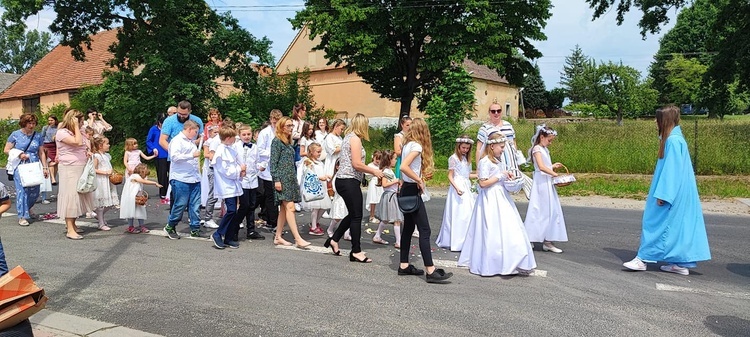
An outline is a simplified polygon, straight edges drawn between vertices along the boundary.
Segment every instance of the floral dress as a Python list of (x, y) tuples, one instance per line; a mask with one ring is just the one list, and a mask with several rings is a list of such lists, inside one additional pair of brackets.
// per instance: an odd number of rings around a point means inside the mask
[(271, 146), (270, 163), (270, 172), (274, 182), (281, 182), (282, 188), (280, 192), (274, 189), (274, 195), (275, 205), (280, 205), (282, 201), (291, 201), (296, 203), (301, 202), (300, 188), (296, 178), (295, 151), (293, 147), (284, 143), (277, 137), (272, 140)]

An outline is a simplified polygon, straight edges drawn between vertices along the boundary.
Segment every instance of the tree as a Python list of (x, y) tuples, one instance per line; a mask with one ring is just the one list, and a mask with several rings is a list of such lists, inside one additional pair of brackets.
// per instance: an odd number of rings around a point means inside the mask
[(533, 71), (526, 76), (523, 85), (524, 89), (523, 94), (523, 103), (525, 108), (534, 110), (546, 108), (548, 104), (546, 87), (540, 73), (539, 65), (535, 65)]
[(429, 116), (426, 121), (429, 125), (434, 146), (439, 153), (450, 153), (455, 145), (454, 139), (461, 134), (461, 124), (464, 120), (469, 118), (474, 111), (475, 97), (475, 90), (472, 77), (461, 67), (455, 67), (442, 76), (443, 80), (432, 91), (424, 112)]
[(664, 93), (669, 102), (676, 104), (687, 104), (698, 103), (702, 100), (700, 95), (702, 79), (708, 67), (700, 63), (699, 59), (687, 59), (680, 55), (675, 55), (672, 59), (666, 62), (664, 68), (664, 78), (666, 83), (670, 89), (668, 92)]
[(547, 110), (554, 110), (562, 108), (564, 102), (567, 94), (565, 89), (561, 88), (555, 88), (546, 92)]
[(320, 42), (314, 49), (324, 51), (329, 64), (342, 65), (350, 72), (355, 72), (382, 97), (401, 103), (400, 112), (408, 114), (416, 94), (423, 90), (428, 90), (437, 85), (448, 69), (460, 64), (467, 58), (495, 70), (515, 84), (521, 84), (524, 74), (534, 69), (530, 61), (542, 55), (530, 41), (546, 39), (542, 29), (550, 15), (551, 1), (510, 1), (501, 5), (489, 0), (460, 0), (449, 2), (438, 0), (413, 1), (403, 0), (357, 0), (345, 1), (323, 0), (305, 0), (305, 9), (299, 12), (290, 21), (295, 29), (309, 29), (309, 39), (320, 38)]
[[(714, 54), (704, 77), (704, 86), (707, 90), (706, 102), (710, 107), (710, 113), (722, 117), (727, 108), (731, 106), (731, 91), (738, 95), (747, 94), (750, 90), (750, 30), (750, 3), (746, 0), (723, 0), (716, 3), (720, 5), (714, 22), (705, 22), (700, 24), (710, 27), (710, 33), (706, 48)], [(665, 0), (643, 1), (619, 0), (617, 6), (617, 23), (622, 24), (625, 15), (633, 6), (644, 13), (639, 23), (643, 37), (648, 32), (654, 33), (659, 31), (662, 24), (668, 22), (667, 11), (672, 8), (681, 8), (693, 2), (689, 0)], [(598, 18), (604, 14), (615, 5), (615, 0), (586, 0), (595, 11), (593, 17)]]
[(585, 86), (585, 84), (579, 82), (589, 58), (583, 52), (579, 45), (576, 45), (572, 51), (571, 55), (565, 57), (565, 63), (563, 67), (563, 71), (560, 73), (561, 77), (560, 84), (565, 91), (568, 98), (574, 103), (581, 102), (584, 94), (581, 92)]
[(49, 52), (52, 46), (51, 37), (50, 33), (33, 30), (25, 32), (21, 29), (8, 27), (5, 24), (0, 27), (0, 72), (20, 74), (24, 73)]
[(623, 125), (623, 116), (627, 114), (632, 116), (636, 115), (649, 104), (642, 96), (655, 99), (655, 92), (640, 83), (640, 74), (636, 69), (609, 61), (609, 62), (598, 65), (593, 61), (589, 61), (582, 76), (588, 85), (584, 90), (585, 96), (583, 101), (606, 107), (611, 115), (616, 116), (618, 125)]
[(103, 92), (104, 98), (114, 102), (104, 102), (104, 111), (117, 112), (125, 128), (146, 126), (150, 124), (156, 111), (161, 111), (183, 99), (192, 100), (195, 114), (202, 114), (205, 110), (204, 105), (218, 97), (216, 78), (231, 79), (235, 86), (248, 91), (257, 88), (258, 64), (271, 64), (272, 58), (269, 52), (270, 41), (266, 38), (258, 39), (239, 26), (238, 21), (228, 14), (218, 14), (202, 0), (163, 0), (133, 1), (113, 0), (36, 2), (21, 0), (0, 0), (6, 11), (2, 18), (13, 23), (13, 27), (21, 27), (25, 18), (49, 6), (57, 15), (50, 27), (51, 32), (60, 36), (61, 44), (72, 47), (72, 53), (78, 60), (85, 59), (85, 48), (90, 45), (90, 34), (119, 25), (117, 42), (109, 47), (114, 56), (109, 63), (119, 71), (108, 73)]

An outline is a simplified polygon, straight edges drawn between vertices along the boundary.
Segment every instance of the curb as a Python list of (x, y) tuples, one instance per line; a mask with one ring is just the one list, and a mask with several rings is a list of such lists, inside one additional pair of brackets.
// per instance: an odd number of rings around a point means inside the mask
[(38, 313), (29, 318), (35, 336), (40, 337), (76, 337), (80, 336), (95, 337), (121, 336), (142, 337), (157, 337), (162, 336), (120, 326), (110, 323), (103, 322), (43, 309)]

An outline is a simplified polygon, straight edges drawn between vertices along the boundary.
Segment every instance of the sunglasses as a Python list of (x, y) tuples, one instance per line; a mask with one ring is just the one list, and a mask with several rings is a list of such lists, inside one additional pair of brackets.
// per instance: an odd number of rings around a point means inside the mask
[(502, 112), (502, 109), (493, 109), (489, 111), (494, 114), (498, 114)]

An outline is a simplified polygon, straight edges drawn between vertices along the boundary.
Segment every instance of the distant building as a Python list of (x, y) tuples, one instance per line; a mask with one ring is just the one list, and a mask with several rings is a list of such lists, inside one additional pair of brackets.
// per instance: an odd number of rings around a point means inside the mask
[(1, 93), (17, 80), (17, 79), (21, 77), (21, 75), (9, 73), (0, 73), (0, 93)]

